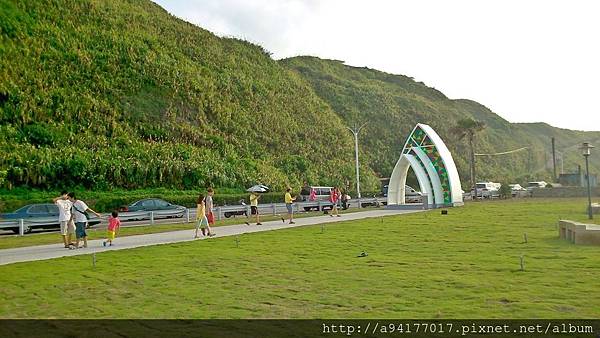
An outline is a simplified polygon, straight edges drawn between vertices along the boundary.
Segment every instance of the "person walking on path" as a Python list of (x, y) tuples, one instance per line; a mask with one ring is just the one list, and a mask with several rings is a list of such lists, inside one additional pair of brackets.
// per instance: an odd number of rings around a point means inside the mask
[(349, 197), (345, 192), (340, 191), (340, 196), (341, 206), (343, 210), (347, 210), (348, 209), (348, 205)]
[(74, 226), (72, 220), (71, 207), (72, 209), (73, 203), (69, 199), (66, 191), (62, 191), (60, 196), (53, 199), (53, 203), (57, 205), (59, 212), (59, 218), (60, 228), (61, 234), (65, 248), (74, 249), (72, 242), (71, 244), (72, 236), (74, 230)]
[(340, 193), (337, 187), (336, 187), (331, 190), (329, 200), (332, 203), (332, 207), (330, 215), (332, 217), (336, 216), (338, 217), (342, 217), (339, 215), (338, 206), (338, 202), (340, 197)]
[(316, 189), (315, 188), (311, 188), (310, 190), (309, 197), (309, 201), (312, 202), (316, 201), (317, 199), (316, 193)]
[(252, 192), (249, 197), (250, 204), (251, 208), (251, 214), (256, 216), (256, 225), (263, 225), (261, 224), (259, 219), (258, 202), (260, 196), (257, 192)]
[(86, 228), (90, 212), (94, 214), (100, 218), (101, 216), (100, 214), (88, 207), (86, 203), (81, 200), (78, 200), (74, 192), (68, 194), (70, 200), (73, 204), (72, 211), (73, 209), (73, 215), (75, 222), (75, 229), (76, 241), (75, 248), (79, 248), (79, 244), (82, 239), (83, 241), (83, 247), (87, 249), (87, 237)]
[(208, 236), (214, 236), (211, 232), (206, 214), (205, 197), (200, 193), (197, 200), (197, 208), (195, 232), (194, 239), (199, 238), (198, 234), (198, 230), (201, 230), (202, 235), (205, 236), (208, 234)]
[(118, 217), (118, 212), (114, 210), (108, 220), (109, 224), (108, 223), (107, 234), (107, 238), (108, 239), (103, 242), (103, 246), (107, 246), (107, 242), (110, 246), (112, 246), (117, 232), (120, 227), (121, 223), (120, 219)]
[[(289, 186), (286, 190), (285, 197), (284, 197), (288, 215), (289, 219), (289, 224), (296, 224), (293, 220), (293, 205), (292, 205), (295, 200), (295, 198), (291, 196), (291, 189)], [(285, 221), (282, 217), (282, 221), (285, 222)]]
[(212, 187), (207, 188), (207, 195), (205, 199), (206, 213), (207, 218), (209, 226), (209, 227), (214, 226), (215, 222), (213, 211), (212, 211), (214, 206), (213, 201), (213, 199), (214, 191)]

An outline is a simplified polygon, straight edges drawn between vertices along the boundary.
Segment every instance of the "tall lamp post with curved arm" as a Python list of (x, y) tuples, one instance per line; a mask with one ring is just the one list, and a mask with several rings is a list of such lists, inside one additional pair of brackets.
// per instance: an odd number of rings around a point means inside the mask
[(589, 168), (588, 157), (589, 157), (591, 153), (591, 149), (595, 147), (590, 144), (591, 143), (585, 142), (584, 142), (580, 148), (582, 151), (583, 156), (585, 157), (586, 167), (587, 188), (588, 196), (588, 217), (590, 220), (593, 219), (592, 209), (591, 202), (591, 192)]
[(358, 135), (362, 129), (366, 126), (367, 123), (363, 123), (359, 128), (356, 123), (352, 128), (349, 127), (345, 127), (352, 132), (354, 136), (355, 146), (355, 156), (356, 176), (356, 182), (357, 196), (360, 200), (361, 197), (360, 188), (359, 163), (358, 152)]

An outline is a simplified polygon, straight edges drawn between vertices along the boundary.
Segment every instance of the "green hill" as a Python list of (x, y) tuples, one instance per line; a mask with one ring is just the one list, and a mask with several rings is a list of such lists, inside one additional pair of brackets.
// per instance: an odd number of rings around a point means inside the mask
[[(478, 103), (467, 100), (450, 100), (442, 93), (410, 78), (369, 69), (345, 66), (342, 62), (304, 56), (275, 62), (262, 47), (238, 39), (220, 38), (205, 30), (176, 18), (148, 0), (67, 1), (63, 0), (24, 1), (0, 0), (0, 188), (49, 188), (76, 187), (98, 190), (152, 188), (196, 189), (211, 186), (240, 188), (260, 181), (278, 190), (289, 184), (297, 187), (305, 181), (314, 184), (354, 184), (352, 139), (345, 126), (355, 121), (369, 121), (368, 127), (361, 136), (362, 184), (365, 190), (377, 189), (376, 176), (389, 176), (409, 131), (418, 122), (429, 123), (440, 133), (454, 153), (464, 182), (468, 180), (465, 145), (451, 134), (451, 128), (458, 119), (468, 116), (484, 121), (489, 127), (477, 138), (477, 151), (485, 154), (527, 146), (531, 150), (504, 157), (478, 158), (478, 178), (500, 181), (548, 178), (549, 136), (555, 136), (560, 150), (567, 151), (584, 139), (600, 144), (600, 133), (588, 133), (558, 129), (542, 124), (511, 124)], [(565, 158), (565, 168), (571, 168), (582, 159), (574, 153)], [(592, 164), (596, 172), (600, 167), (600, 156), (595, 156)]]
[[(92, 189), (157, 187), (196, 188), (212, 185), (223, 187), (238, 187), (261, 182), (281, 189), (288, 184), (298, 186), (304, 181), (332, 184), (341, 182), (353, 173), (351, 138), (342, 121), (314, 92), (302, 78), (279, 64), (261, 47), (236, 39), (220, 38), (202, 29), (174, 17), (157, 5), (147, 0), (70, 1), (62, 0), (30, 1), (0, 0), (0, 151), (0, 185), (8, 188), (18, 186), (42, 188), (53, 188), (79, 186)], [(365, 168), (366, 184), (377, 185), (374, 176)]]
[[(468, 154), (465, 142), (457, 139), (452, 132), (452, 128), (460, 118), (469, 117), (485, 122), (487, 128), (476, 138), (476, 152), (486, 154), (528, 147), (527, 150), (503, 156), (483, 156), (477, 158), (478, 179), (508, 182), (535, 179), (551, 180), (551, 136), (556, 137), (557, 149), (567, 152), (586, 140), (600, 144), (600, 132), (583, 132), (555, 128), (545, 124), (511, 124), (481, 104), (470, 100), (451, 100), (440, 92), (406, 76), (389, 74), (372, 69), (347, 66), (342, 61), (321, 59), (313, 57), (296, 57), (281, 61), (287, 66), (296, 71), (310, 83), (318, 95), (329, 104), (347, 123), (368, 122), (368, 126), (361, 138), (364, 155), (373, 169), (381, 176), (389, 176), (404, 144), (405, 138), (416, 123), (426, 123), (432, 126), (446, 142), (453, 153), (463, 182), (468, 182)], [(565, 171), (584, 161), (576, 150), (575, 154), (565, 155)], [(600, 155), (593, 159), (593, 169), (600, 170)]]

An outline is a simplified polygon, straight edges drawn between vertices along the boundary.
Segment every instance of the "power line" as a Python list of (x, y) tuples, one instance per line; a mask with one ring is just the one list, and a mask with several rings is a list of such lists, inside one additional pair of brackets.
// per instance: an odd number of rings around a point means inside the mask
[(523, 147), (521, 148), (520, 148), (508, 151), (495, 153), (489, 153), (485, 154), (477, 153), (473, 155), (477, 156), (492, 156), (509, 154), (519, 152), (530, 148), (528, 147)]

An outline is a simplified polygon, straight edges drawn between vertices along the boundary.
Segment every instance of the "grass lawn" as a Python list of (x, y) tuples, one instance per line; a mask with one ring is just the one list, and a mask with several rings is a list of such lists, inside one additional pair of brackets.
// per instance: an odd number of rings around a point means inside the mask
[[(90, 255), (0, 266), (3, 286), (0, 290), (0, 317), (5, 318), (445, 318), (598, 318), (600, 314), (600, 299), (597, 295), (600, 271), (600, 247), (573, 245), (557, 238), (557, 221), (559, 217), (585, 221), (585, 199), (528, 199), (471, 203), (464, 207), (449, 209), (449, 215), (442, 215), (437, 211), (351, 222), (328, 224), (322, 234), (320, 225), (243, 235), (237, 248), (232, 237), (98, 253), (96, 269), (92, 268)], [(525, 260), (525, 271), (520, 271), (519, 258), (522, 254)], [(368, 257), (356, 258), (362, 250), (368, 252)], [(528, 243), (523, 242), (523, 233), (527, 233)]]
[[(25, 236), (11, 235), (6, 235), (0, 236), (0, 250), (3, 249), (50, 244), (58, 244), (62, 243), (62, 238), (59, 232), (50, 232), (46, 233), (26, 234)], [(119, 231), (118, 237), (165, 232), (188, 229), (189, 230), (194, 229), (194, 223), (157, 224), (153, 225), (128, 226), (128, 222), (123, 222), (123, 226)], [(253, 216), (249, 218), (239, 216), (232, 218), (225, 218), (215, 223), (216, 227), (221, 226), (238, 224), (242, 224), (246, 221), (254, 223), (255, 219)], [(106, 238), (106, 222), (99, 227), (87, 229), (88, 240), (101, 239)], [(303, 213), (294, 214), (294, 218), (299, 218), (321, 216), (323, 212), (301, 212)], [(282, 216), (278, 215), (274, 216), (270, 215), (261, 215), (261, 222), (265, 221), (279, 220)], [(346, 210), (340, 210), (340, 213), (349, 213), (370, 210), (374, 208), (366, 208), (360, 209), (354, 208)], [(73, 242), (76, 240), (73, 235)], [(288, 215), (282, 215), (287, 218)]]

